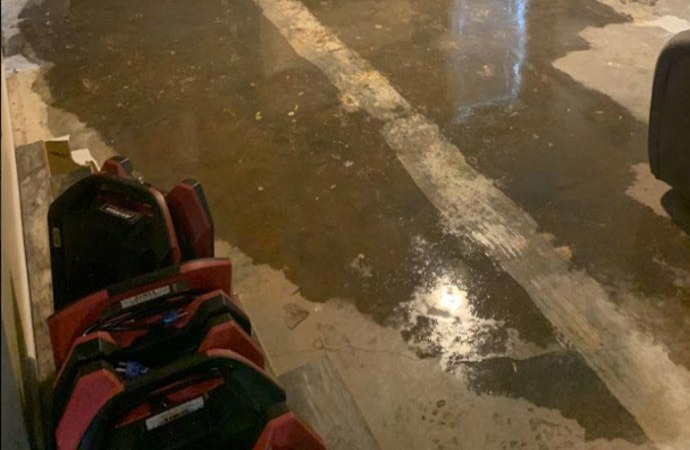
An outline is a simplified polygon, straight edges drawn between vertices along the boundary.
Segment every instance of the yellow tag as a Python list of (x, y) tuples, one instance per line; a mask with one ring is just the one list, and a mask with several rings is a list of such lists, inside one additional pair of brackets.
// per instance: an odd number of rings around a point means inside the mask
[(55, 140), (49, 140), (44, 142), (49, 165), (51, 173), (51, 175), (56, 175), (70, 173), (81, 168), (83, 168), (72, 159), (68, 138), (59, 138)]

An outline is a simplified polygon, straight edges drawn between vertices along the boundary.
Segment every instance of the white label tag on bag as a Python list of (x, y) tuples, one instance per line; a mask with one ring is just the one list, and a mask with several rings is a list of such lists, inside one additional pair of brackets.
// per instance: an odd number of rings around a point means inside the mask
[(133, 223), (139, 220), (143, 216), (139, 213), (131, 210), (106, 203), (100, 207), (100, 211), (101, 211), (109, 215), (128, 222)]
[(146, 302), (154, 300), (161, 297), (165, 296), (174, 292), (175, 285), (171, 284), (150, 290), (129, 298), (125, 299), (120, 302), (120, 306), (123, 310)]
[(203, 397), (199, 397), (174, 407), (156, 415), (148, 418), (145, 422), (147, 430), (150, 431), (176, 420), (198, 410), (202, 409), (205, 405)]

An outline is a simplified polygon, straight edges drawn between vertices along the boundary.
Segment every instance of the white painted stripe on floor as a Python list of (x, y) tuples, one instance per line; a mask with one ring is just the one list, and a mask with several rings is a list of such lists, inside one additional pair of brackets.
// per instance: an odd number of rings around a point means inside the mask
[(254, 0), (298, 54), (320, 68), (341, 93), (341, 99), (346, 106), (361, 108), (385, 123), (381, 133), (419, 187), (442, 214), (448, 231), (460, 238), (470, 237), (523, 286), (548, 320), (570, 340), (617, 398), (635, 417), (648, 436), (661, 448), (688, 450), (690, 442), (690, 371), (671, 361), (665, 349), (639, 330), (634, 321), (616, 309), (603, 288), (589, 276), (572, 268), (537, 229), (536, 222), (489, 181), (467, 164), (459, 149), (446, 139), (435, 124), (416, 112), (385, 78), (356, 53), (348, 48), (328, 29), (319, 22), (299, 0)]

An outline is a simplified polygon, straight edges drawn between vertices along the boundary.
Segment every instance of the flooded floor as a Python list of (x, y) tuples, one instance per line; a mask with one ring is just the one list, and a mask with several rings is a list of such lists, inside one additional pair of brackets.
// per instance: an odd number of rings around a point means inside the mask
[[(33, 87), (53, 111), (69, 113), (98, 135), (108, 150), (92, 149), (100, 158), (111, 151), (129, 156), (146, 179), (165, 190), (189, 175), (202, 181), (213, 214), (220, 252), (233, 256), (237, 291), (254, 319), (275, 370), (278, 374), (322, 353), (331, 354), (382, 449), (585, 448), (597, 449), (690, 448), (690, 234), (669, 218), (660, 201), (669, 188), (653, 179), (647, 165), (645, 114), (656, 55), (675, 28), (690, 27), (690, 7), (682, 1), (554, 0), (213, 0), (197, 2), (178, 0), (75, 0), (32, 4), (21, 11), (18, 32), (5, 42), (11, 56), (21, 54), (42, 68)], [(293, 328), (282, 319), (293, 304), (310, 314)], [(50, 132), (58, 136), (71, 131), (55, 112), (46, 118)], [(4, 13), (18, 2), (3, 0)]]

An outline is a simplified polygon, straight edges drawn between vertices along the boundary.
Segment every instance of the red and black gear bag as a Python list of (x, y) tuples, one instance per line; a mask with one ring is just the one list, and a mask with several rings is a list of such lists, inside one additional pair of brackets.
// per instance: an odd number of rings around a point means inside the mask
[(69, 188), (52, 203), (49, 210), (49, 230), (55, 311), (73, 301), (106, 286), (186, 260), (213, 257), (214, 232), (212, 219), (201, 184), (196, 180), (188, 179), (175, 186), (165, 198), (157, 188), (133, 179), (131, 164), (127, 158), (115, 157), (106, 161), (100, 173), (82, 179)]
[[(110, 320), (131, 312), (144, 311), (152, 305), (162, 304), (159, 308), (168, 309), (175, 306), (175, 302), (185, 301), (180, 297), (201, 295), (218, 289), (228, 294), (232, 292), (231, 279), (231, 264), (229, 260), (212, 258), (186, 262), (131, 279), (99, 291), (70, 304), (49, 317), (48, 324), (56, 367), (61, 367), (69, 351), (76, 339), (85, 334), (98, 329)], [(236, 321), (247, 333), (251, 335), (251, 324), (246, 315), (233, 301), (229, 303)]]
[(231, 350), (249, 360), (258, 367), (264, 368), (264, 357), (258, 346), (236, 320), (235, 311), (230, 299), (219, 290), (199, 297), (186, 304), (184, 308), (166, 311), (162, 314), (156, 312), (130, 324), (131, 329), (118, 325), (118, 329), (100, 328), (76, 340), (56, 379), (53, 392), (53, 417), (57, 422), (62, 414), (77, 374), (81, 368), (94, 361), (104, 360), (114, 367), (127, 378), (135, 378), (181, 357), (216, 348)]
[(212, 257), (214, 253), (214, 227), (209, 207), (201, 184), (197, 179), (188, 178), (176, 185), (166, 196), (166, 201), (176, 230), (183, 259), (191, 259), (205, 257)]
[(69, 188), (51, 204), (48, 216), (54, 301), (54, 308), (58, 310), (71, 302), (99, 289), (154, 270), (179, 263), (182, 258), (172, 220), (162, 194), (153, 188), (132, 180), (102, 173), (89, 176), (79, 181)]
[(103, 361), (92, 363), (81, 370), (64, 413), (55, 431), (55, 442), (59, 450), (88, 449), (248, 449), (324, 449), (319, 438), (290, 414), (285, 405), (285, 393), (267, 374), (244, 358), (228, 350), (210, 350), (183, 358), (134, 380), (124, 380), (111, 365)]

